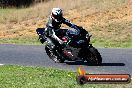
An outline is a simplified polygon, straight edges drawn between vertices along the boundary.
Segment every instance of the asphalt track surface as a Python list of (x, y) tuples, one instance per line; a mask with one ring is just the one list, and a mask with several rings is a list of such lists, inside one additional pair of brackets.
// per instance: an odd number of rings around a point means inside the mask
[(103, 62), (101, 66), (90, 66), (86, 63), (78, 62), (71, 62), (67, 61), (64, 63), (55, 63), (50, 59), (48, 57), (45, 52), (44, 47), (44, 45), (21, 45), (5, 44), (1, 44), (0, 47), (0, 64), (9, 65), (14, 65), (31, 66), (48, 67), (61, 69), (68, 70), (77, 71), (77, 69), (81, 64), (88, 73), (97, 73), (102, 74), (106, 73), (111, 74), (111, 73), (118, 74), (131, 74), (132, 76), (132, 48), (130, 49), (121, 49), (103, 48), (98, 48), (98, 49), (102, 56), (103, 60)]

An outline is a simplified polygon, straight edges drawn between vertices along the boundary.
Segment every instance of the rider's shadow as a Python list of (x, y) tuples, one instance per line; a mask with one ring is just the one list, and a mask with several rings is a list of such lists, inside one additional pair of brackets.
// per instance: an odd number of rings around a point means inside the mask
[[(96, 65), (89, 64), (86, 62), (79, 61), (75, 62), (65, 62), (66, 64), (71, 65), (81, 65), (92, 66), (96, 66)], [(103, 63), (100, 65), (97, 66), (124, 66), (126, 65), (123, 63)]]

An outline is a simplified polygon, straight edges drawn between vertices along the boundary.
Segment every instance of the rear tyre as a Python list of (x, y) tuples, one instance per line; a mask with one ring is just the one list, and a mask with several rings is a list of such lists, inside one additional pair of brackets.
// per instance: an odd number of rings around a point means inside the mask
[(45, 46), (45, 48), (46, 52), (50, 59), (51, 59), (56, 63), (64, 63), (64, 61), (65, 61), (61, 55), (59, 55), (59, 51), (58, 53), (56, 49), (56, 52), (51, 49), (47, 46)]
[(88, 64), (93, 65), (101, 65), (102, 63), (102, 58), (100, 54), (96, 48), (92, 46), (92, 47), (89, 48), (89, 52), (87, 56), (87, 59), (86, 60)]

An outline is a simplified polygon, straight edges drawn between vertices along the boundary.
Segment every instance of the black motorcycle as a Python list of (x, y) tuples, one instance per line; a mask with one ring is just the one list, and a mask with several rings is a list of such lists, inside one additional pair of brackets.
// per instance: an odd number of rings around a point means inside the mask
[(53, 39), (51, 37), (47, 37), (44, 30), (45, 30), (44, 28), (40, 28), (36, 29), (36, 31), (39, 36), (39, 38), (40, 42), (45, 44), (45, 49), (47, 54), (50, 58), (56, 62), (58, 62), (62, 63), (66, 60), (71, 61), (87, 61), (88, 64), (95, 65), (100, 65), (102, 62), (102, 58), (100, 54), (96, 48), (91, 45), (93, 44), (90, 44), (90, 39), (91, 35), (89, 35), (89, 34), (86, 30), (81, 27), (80, 28), (80, 33), (79, 35), (75, 35), (71, 33), (68, 30), (70, 29), (65, 29), (65, 34), (59, 36), (59, 38), (63, 40), (64, 44), (63, 45), (57, 44), (59, 42), (57, 42)]

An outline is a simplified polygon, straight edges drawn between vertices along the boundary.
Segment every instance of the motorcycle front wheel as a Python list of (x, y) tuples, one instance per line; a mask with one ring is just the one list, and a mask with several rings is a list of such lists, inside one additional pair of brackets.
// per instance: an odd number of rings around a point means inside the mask
[(102, 63), (102, 58), (100, 54), (96, 48), (92, 46), (92, 48), (91, 46), (88, 50), (88, 54), (85, 56), (87, 56), (86, 59), (87, 63), (91, 65), (101, 65)]

